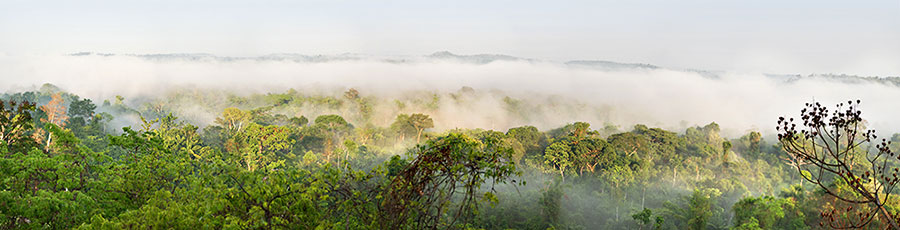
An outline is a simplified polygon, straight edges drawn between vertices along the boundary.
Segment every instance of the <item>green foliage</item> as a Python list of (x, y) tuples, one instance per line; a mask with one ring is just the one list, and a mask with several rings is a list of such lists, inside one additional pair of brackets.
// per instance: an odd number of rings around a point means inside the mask
[(574, 165), (574, 156), (575, 155), (571, 154), (570, 147), (563, 143), (559, 142), (550, 145), (545, 152), (544, 156), (545, 164), (555, 168), (563, 179), (565, 178), (565, 171)]
[(760, 197), (751, 197), (745, 198), (735, 203), (732, 209), (735, 213), (734, 220), (735, 227), (739, 229), (747, 229), (754, 226), (760, 229), (807, 229), (808, 227), (803, 223), (804, 215), (799, 209), (795, 199), (780, 198), (776, 198), (769, 196), (762, 196)]
[[(417, 147), (410, 154), (416, 157), (409, 166), (394, 177), (386, 194), (382, 213), (383, 227), (395, 229), (405, 225), (414, 228), (455, 228), (465, 225), (479, 210), (479, 202), (497, 203), (498, 199), (491, 192), (481, 193), (477, 191), (488, 181), (491, 185), (507, 183), (512, 177), (522, 174), (516, 168), (515, 163), (511, 161), (512, 149), (502, 144), (502, 133), (492, 132), (475, 138), (462, 134), (452, 133), (446, 136), (435, 139)], [(449, 201), (457, 195), (462, 200), (457, 204), (451, 205)], [(444, 215), (451, 216), (449, 220), (445, 219)]]
[(411, 115), (403, 114), (398, 115), (395, 120), (391, 125), (391, 130), (401, 137), (401, 142), (405, 137), (415, 135), (416, 137), (416, 143), (418, 143), (422, 134), (425, 129), (431, 128), (435, 127), (433, 121), (428, 115), (422, 114), (412, 114)]
[(291, 160), (295, 158), (288, 148), (294, 143), (289, 138), (289, 133), (287, 129), (279, 126), (264, 126), (256, 124), (252, 124), (240, 135), (239, 139), (244, 142), (241, 152), (243, 161), (246, 166), (248, 171), (253, 171), (259, 169), (269, 171), (284, 165), (285, 160)]
[(36, 109), (35, 104), (25, 101), (18, 103), (11, 101), (7, 103), (0, 99), (0, 153), (5, 153), (8, 151), (27, 151), (37, 143), (29, 137), (34, 127), (34, 121), (32, 115)]
[(742, 223), (738, 226), (737, 226), (731, 229), (734, 230), (761, 230), (766, 229), (768, 228), (763, 228), (759, 226), (759, 222), (753, 217), (751, 217)]
[(115, 207), (109, 197), (102, 190), (105, 186), (101, 179), (106, 170), (105, 162), (108, 162), (108, 158), (85, 147), (69, 132), (53, 124), (47, 124), (47, 128), (56, 139), (51, 149), (53, 153), (46, 153), (34, 147), (28, 152), (17, 151), (0, 158), (0, 207), (0, 228), (67, 228), (86, 221), (93, 215), (107, 212)]
[(543, 191), (540, 198), (540, 202), (542, 213), (547, 222), (552, 226), (559, 226), (561, 223), (561, 200), (563, 195), (562, 186), (558, 183), (553, 183), (547, 188)]
[(766, 229), (771, 229), (775, 223), (776, 220), (784, 217), (784, 211), (781, 204), (784, 200), (776, 200), (775, 198), (767, 196), (761, 197), (751, 197), (743, 199), (735, 204), (733, 208), (735, 215), (735, 225), (741, 225), (744, 223), (755, 222), (754, 224)]
[(543, 152), (547, 145), (547, 140), (544, 134), (539, 131), (536, 127), (532, 126), (523, 126), (509, 129), (506, 134), (508, 136), (515, 140), (517, 144), (521, 145), (523, 149), (522, 154), (525, 157), (531, 158), (541, 156)]
[(219, 125), (225, 129), (229, 134), (241, 131), (245, 126), (247, 126), (251, 118), (250, 114), (237, 108), (229, 107), (224, 110), (221, 117), (216, 118), (215, 123)]
[(309, 121), (308, 120), (305, 116), (302, 116), (298, 117), (293, 117), (289, 120), (291, 125), (298, 127), (303, 127), (307, 125)]
[(640, 212), (633, 214), (632, 217), (636, 222), (643, 227), (644, 225), (648, 225), (651, 221), (650, 217), (652, 216), (652, 211), (649, 209), (644, 208), (641, 212)]
[(70, 118), (69, 123), (70, 126), (83, 126), (92, 119), (94, 118), (94, 112), (97, 106), (93, 104), (90, 99), (84, 99), (82, 100), (76, 100), (70, 103), (68, 112), (67, 113)]
[(713, 214), (712, 205), (714, 201), (721, 193), (715, 189), (709, 189), (707, 190), (695, 190), (689, 200), (687, 227), (688, 229), (699, 230), (706, 229), (710, 219)]
[[(0, 229), (169, 229), (412, 229), (431, 228), (474, 229), (772, 229), (804, 229), (819, 222), (818, 207), (838, 204), (820, 191), (796, 184), (802, 175), (788, 168), (779, 145), (768, 146), (760, 133), (752, 132), (734, 140), (722, 137), (717, 124), (688, 128), (683, 134), (638, 124), (623, 133), (613, 123), (594, 131), (587, 122), (577, 122), (544, 132), (531, 125), (512, 128), (505, 133), (478, 129), (432, 130), (437, 124), (426, 114), (442, 103), (440, 95), (424, 91), (415, 98), (394, 101), (390, 113), (374, 112), (379, 98), (365, 97), (354, 89), (335, 96), (305, 95), (293, 90), (283, 94), (262, 94), (214, 99), (187, 92), (152, 102), (139, 112), (121, 100), (98, 107), (92, 102), (47, 86), (46, 92), (30, 92), (0, 97), (46, 103), (57, 93), (69, 103), (66, 126), (36, 121), (49, 115), (29, 103), (3, 104), (0, 119)], [(178, 100), (194, 100), (224, 104), (201, 110), (221, 113), (212, 124), (191, 124), (197, 117), (180, 120), (171, 114)], [(111, 116), (143, 118), (139, 128), (112, 129)], [(526, 99), (504, 98), (505, 106), (518, 113), (531, 108)], [(463, 103), (478, 93), (464, 88), (448, 103)], [(33, 136), (39, 130), (47, 130), (40, 136), (53, 138), (53, 143), (45, 149)], [(846, 185), (838, 183), (831, 186), (848, 193)], [(893, 203), (887, 208), (895, 212), (900, 207)], [(324, 114), (310, 121), (306, 116)]]

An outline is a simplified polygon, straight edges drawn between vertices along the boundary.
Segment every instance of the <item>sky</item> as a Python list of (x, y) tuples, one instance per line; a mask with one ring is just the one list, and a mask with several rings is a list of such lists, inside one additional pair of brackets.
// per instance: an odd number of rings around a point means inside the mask
[(8, 55), (59, 54), (85, 51), (115, 53), (207, 53), (226, 56), (254, 56), (275, 53), (328, 54), (355, 53), (378, 55), (424, 55), (439, 51), (467, 54), (490, 53), (558, 61), (587, 59), (645, 63), (677, 68), (778, 73), (843, 73), (885, 76), (900, 76), (900, 0), (851, 1), (712, 0), (560, 1), (229, 1), (39, 1), (0, 0), (0, 53)]
[(0, 0), (0, 56), (61, 54), (85, 51), (113, 53), (207, 53), (225, 56), (255, 56), (274, 53), (329, 54), (353, 53), (377, 55), (424, 55), (439, 51), (467, 54), (490, 53), (556, 61), (577, 60), (604, 60), (655, 64), (675, 68), (776, 73), (842, 73), (884, 76), (900, 76), (900, 0), (848, 1), (719, 0), (551, 1), (240, 1), (228, 0), (206, 1), (64, 1)]

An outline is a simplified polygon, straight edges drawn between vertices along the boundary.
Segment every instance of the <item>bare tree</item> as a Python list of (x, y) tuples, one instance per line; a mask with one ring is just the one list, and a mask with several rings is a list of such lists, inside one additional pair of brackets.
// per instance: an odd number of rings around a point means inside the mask
[[(874, 130), (867, 130), (858, 108), (860, 101), (848, 101), (846, 105), (840, 102), (833, 112), (819, 103), (807, 103), (805, 108), (801, 110), (801, 118), (803, 126), (798, 127), (793, 118), (787, 120), (783, 117), (778, 118), (778, 137), (785, 151), (798, 161), (793, 164), (804, 179), (817, 186), (827, 194), (846, 204), (846, 208), (831, 208), (822, 212), (823, 222), (827, 221), (829, 227), (840, 229), (865, 227), (874, 221), (887, 225), (891, 229), (900, 229), (897, 224), (896, 213), (892, 213), (885, 208), (898, 181), (896, 165), (900, 160), (887, 146), (891, 143), (883, 138), (879, 143)], [(845, 186), (845, 190), (841, 190), (838, 186)], [(854, 211), (853, 206), (859, 206)]]

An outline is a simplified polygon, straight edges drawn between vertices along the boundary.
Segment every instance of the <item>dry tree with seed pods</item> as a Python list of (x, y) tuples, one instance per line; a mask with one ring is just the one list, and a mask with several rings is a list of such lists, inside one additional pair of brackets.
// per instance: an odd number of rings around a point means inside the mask
[[(889, 149), (890, 142), (885, 139), (878, 139), (874, 131), (866, 128), (859, 109), (860, 100), (837, 104), (833, 111), (818, 103), (807, 103), (801, 113), (802, 126), (798, 126), (793, 118), (778, 118), (778, 139), (790, 157), (801, 163), (793, 164), (805, 180), (813, 184), (847, 208), (833, 207), (822, 210), (821, 216), (823, 222), (819, 225), (840, 229), (871, 227), (871, 223), (883, 224), (890, 229), (898, 229), (897, 213), (893, 213), (885, 208), (898, 182), (896, 165), (900, 161), (900, 157)], [(837, 186), (845, 186), (849, 192), (840, 190)], [(861, 207), (854, 210), (853, 206)]]

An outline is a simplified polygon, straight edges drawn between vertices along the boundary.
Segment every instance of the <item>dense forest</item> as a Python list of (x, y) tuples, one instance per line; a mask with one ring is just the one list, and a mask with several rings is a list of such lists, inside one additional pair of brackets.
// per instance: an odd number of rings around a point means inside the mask
[[(477, 94), (501, 95), (466, 87), (449, 93), (418, 91), (388, 99), (351, 88), (332, 93), (297, 91), (244, 94), (195, 89), (174, 90), (164, 96), (129, 99), (122, 96), (94, 101), (47, 84), (39, 88), (0, 95), (0, 229), (425, 229), (812, 229), (847, 226), (883, 229), (891, 227), (889, 218), (874, 209), (896, 214), (900, 208), (891, 189), (875, 197), (875, 203), (849, 202), (868, 198), (859, 188), (886, 186), (868, 179), (870, 171), (890, 174), (889, 168), (866, 160), (869, 147), (891, 155), (900, 149), (900, 134), (889, 135), (882, 145), (850, 146), (860, 157), (847, 159), (851, 168), (830, 176), (803, 169), (816, 161), (796, 155), (804, 149), (786, 135), (807, 137), (819, 134), (795, 132), (776, 118), (781, 132), (777, 138), (768, 130), (748, 131), (737, 136), (724, 135), (716, 122), (674, 130), (643, 125), (595, 124), (572, 119), (561, 126), (544, 128), (549, 112), (598, 114), (596, 109), (556, 100), (537, 101), (499, 95), (499, 110), (518, 119), (510, 123), (542, 123), (499, 130), (459, 127), (440, 107), (455, 104), (477, 104)], [(866, 123), (852, 116), (849, 123), (833, 119), (831, 125)], [(783, 114), (793, 115), (803, 107), (799, 106)], [(852, 172), (866, 175), (843, 179)], [(883, 163), (896, 167), (897, 160)]]

